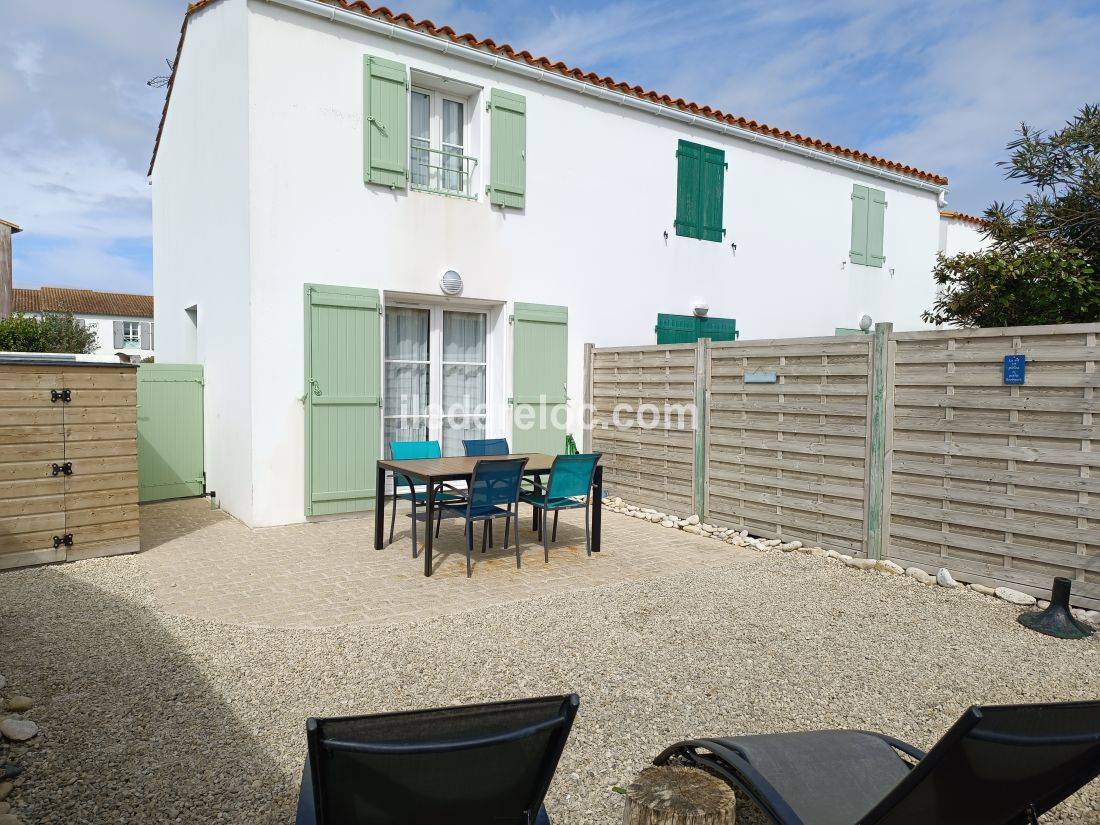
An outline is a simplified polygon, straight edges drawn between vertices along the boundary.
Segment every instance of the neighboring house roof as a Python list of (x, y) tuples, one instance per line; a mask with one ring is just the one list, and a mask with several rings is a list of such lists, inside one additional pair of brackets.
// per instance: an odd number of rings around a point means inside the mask
[(988, 225), (988, 221), (983, 218), (959, 212), (948, 210), (941, 210), (939, 214), (942, 218), (959, 220), (960, 221), (984, 228)]
[[(743, 117), (727, 114), (719, 110), (621, 82), (542, 57), (536, 57), (527, 51), (516, 52), (509, 44), (498, 45), (491, 39), (480, 39), (469, 33), (459, 35), (449, 26), (438, 27), (428, 19), (417, 22), (408, 14), (394, 14), (386, 7), (373, 8), (361, 1), (349, 3), (344, 0), (316, 0), (317, 4), (330, 6), (424, 33), (431, 36), (487, 52), (580, 81), (724, 123), (773, 138), (882, 168), (921, 180), (946, 186), (949, 181), (944, 176), (863, 152), (769, 126)], [(185, 16), (148, 171), (151, 176), (154, 167), (167, 114), (175, 78), (182, 52), (188, 22), (192, 14), (220, 0), (199, 0), (189, 5)]]
[(0, 218), (0, 224), (10, 227), (12, 235), (13, 234), (23, 231), (21, 227), (9, 221)]
[(77, 289), (43, 287), (39, 289), (13, 288), (12, 305), (13, 312), (33, 313), (56, 312), (65, 312), (77, 315), (101, 315), (131, 318), (153, 318), (153, 296), (149, 295), (106, 292)]

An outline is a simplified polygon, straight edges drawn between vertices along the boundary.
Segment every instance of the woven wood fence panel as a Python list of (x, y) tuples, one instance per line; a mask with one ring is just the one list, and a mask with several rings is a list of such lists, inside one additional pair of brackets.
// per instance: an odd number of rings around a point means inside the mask
[[(680, 417), (677, 411), (693, 403), (695, 397), (696, 347), (688, 344), (663, 346), (622, 348), (597, 348), (592, 351), (589, 392), (592, 404), (590, 437), (592, 450), (603, 453), (604, 483), (610, 495), (620, 496), (629, 502), (680, 515), (689, 515), (693, 510), (694, 420), (689, 416)], [(654, 420), (656, 415), (660, 425), (651, 428), (641, 426)]]
[[(945, 566), (964, 581), (1007, 586), (1046, 597), (1054, 575), (1072, 579), (1076, 604), (1100, 607), (1100, 500), (1090, 498), (1100, 492), (1100, 431), (1093, 417), (1100, 410), (1097, 337), (1100, 325), (1070, 326), (894, 334), (892, 342), (893, 386), (888, 503), (889, 556), (900, 563), (911, 563), (930, 570)], [(1026, 378), (1023, 386), (1004, 385), (1003, 358), (1011, 354), (1027, 355)]]
[(709, 378), (707, 482), (707, 519), (714, 524), (747, 528), (754, 535), (799, 540), (853, 555), (865, 554), (866, 463), (869, 444), (869, 395), (872, 342), (871, 336), (846, 337), (764, 340), (714, 344), (709, 347)]

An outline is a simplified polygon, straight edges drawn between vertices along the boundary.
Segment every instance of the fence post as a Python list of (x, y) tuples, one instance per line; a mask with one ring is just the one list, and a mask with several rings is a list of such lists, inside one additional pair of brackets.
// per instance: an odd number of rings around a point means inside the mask
[(581, 413), (581, 453), (591, 453), (591, 431), (592, 423), (593, 391), (592, 386), (594, 366), (593, 361), (593, 353), (594, 345), (587, 342), (584, 346), (583, 398), (583, 407)]
[(869, 495), (867, 513), (867, 539), (866, 556), (871, 559), (883, 559), (887, 541), (883, 529), (884, 520), (883, 516), (884, 504), (887, 430), (892, 425), (887, 420), (887, 391), (889, 342), (893, 326), (891, 322), (876, 323), (872, 345), (872, 360), (871, 387), (872, 397), (870, 443), (867, 466), (869, 481)]
[(708, 485), (707, 462), (708, 441), (707, 408), (710, 380), (709, 348), (711, 341), (708, 337), (697, 340), (695, 352), (696, 356), (695, 375), (694, 454), (693, 504), (695, 513), (703, 523), (707, 520), (707, 491)]

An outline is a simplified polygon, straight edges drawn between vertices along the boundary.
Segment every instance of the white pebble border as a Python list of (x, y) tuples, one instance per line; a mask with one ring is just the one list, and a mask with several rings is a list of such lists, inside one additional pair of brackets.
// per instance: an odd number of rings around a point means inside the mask
[[(990, 587), (977, 583), (961, 584), (947, 568), (941, 568), (933, 574), (916, 567), (904, 568), (889, 559), (879, 560), (852, 557), (830, 549), (804, 545), (799, 541), (785, 541), (751, 536), (748, 531), (708, 524), (701, 521), (697, 515), (683, 517), (628, 503), (618, 496), (604, 498), (603, 505), (605, 510), (657, 524), (666, 529), (678, 529), (690, 534), (718, 540), (730, 545), (766, 552), (770, 551), (793, 552), (822, 558), (830, 562), (839, 562), (858, 571), (907, 576), (926, 586), (960, 590), (964, 589), (1019, 606), (1037, 606), (1044, 610), (1050, 603), (1009, 587)], [(1071, 609), (1072, 615), (1079, 621), (1100, 627), (1100, 610)]]

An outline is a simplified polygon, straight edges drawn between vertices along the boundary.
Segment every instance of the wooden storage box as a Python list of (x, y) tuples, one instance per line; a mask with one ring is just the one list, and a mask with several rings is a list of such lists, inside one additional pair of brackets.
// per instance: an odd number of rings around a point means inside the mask
[(0, 569), (139, 551), (136, 397), (136, 365), (0, 356)]

